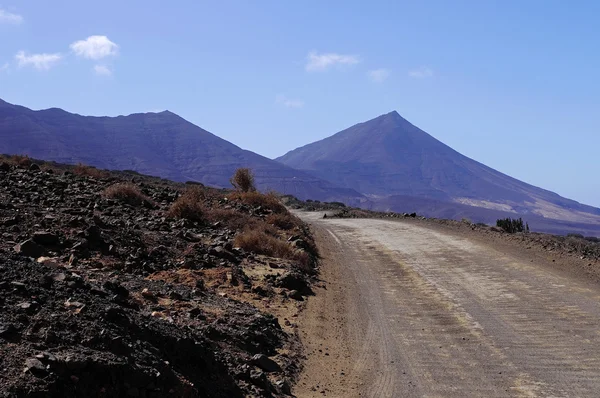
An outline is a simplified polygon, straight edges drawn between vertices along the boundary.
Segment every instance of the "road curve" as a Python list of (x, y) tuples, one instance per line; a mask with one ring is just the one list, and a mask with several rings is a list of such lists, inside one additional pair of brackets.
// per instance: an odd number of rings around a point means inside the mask
[(600, 397), (600, 289), (597, 285), (542, 266), (524, 255), (504, 253), (490, 246), (456, 235), (409, 222), (368, 219), (322, 219), (320, 213), (297, 213), (302, 218), (313, 225), (323, 257), (323, 278), (327, 284), (309, 303), (300, 321), (300, 333), (308, 348), (307, 366), (295, 391), (298, 396), (437, 397)]

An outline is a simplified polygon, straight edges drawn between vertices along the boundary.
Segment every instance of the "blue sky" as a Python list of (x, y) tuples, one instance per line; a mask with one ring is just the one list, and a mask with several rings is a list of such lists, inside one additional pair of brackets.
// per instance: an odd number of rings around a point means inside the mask
[(582, 202), (600, 207), (598, 172), (600, 168), (600, 28), (597, 21), (600, 2), (592, 1), (326, 1), (176, 1), (84, 1), (0, 0), (0, 98), (36, 109), (55, 107), (86, 115), (115, 115), (168, 109), (239, 146), (272, 157), (392, 110), (457, 150), (502, 172)]

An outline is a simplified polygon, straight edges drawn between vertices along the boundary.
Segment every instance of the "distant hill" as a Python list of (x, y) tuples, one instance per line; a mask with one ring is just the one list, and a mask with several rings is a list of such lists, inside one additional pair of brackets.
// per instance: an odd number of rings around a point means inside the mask
[(561, 231), (583, 229), (600, 233), (600, 210), (562, 197), (557, 194), (520, 181), (501, 173), (459, 153), (410, 123), (394, 111), (363, 123), (358, 124), (329, 137), (294, 150), (277, 159), (281, 163), (306, 172), (340, 186), (356, 190), (369, 198), (369, 203), (364, 205), (375, 209), (403, 211), (409, 204), (411, 210), (434, 216), (442, 215), (449, 218), (455, 218), (468, 213), (476, 220), (488, 220), (495, 215), (524, 215), (536, 220), (547, 231), (550, 224), (558, 225)]
[(170, 112), (134, 114), (128, 116), (108, 117), (92, 117), (73, 114), (57, 108), (35, 111), (0, 100), (0, 153), (13, 154), (26, 154), (35, 158), (73, 164), (78, 162), (102, 168), (118, 170), (128, 169), (177, 181), (194, 180), (210, 186), (229, 187), (229, 178), (238, 167), (251, 167), (255, 174), (258, 188), (264, 191), (273, 190), (303, 198), (319, 198), (330, 201), (340, 200), (355, 204), (365, 198), (354, 190), (340, 187), (309, 174), (298, 171), (252, 152), (240, 148), (222, 139)]

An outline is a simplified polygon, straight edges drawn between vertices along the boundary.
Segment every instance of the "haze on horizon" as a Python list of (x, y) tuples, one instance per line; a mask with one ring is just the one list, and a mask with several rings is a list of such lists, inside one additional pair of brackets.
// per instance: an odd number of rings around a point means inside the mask
[(56, 107), (84, 115), (116, 115), (167, 109), (237, 145), (272, 158), (392, 110), (456, 150), (504, 173), (584, 203), (600, 207), (600, 191), (597, 186), (598, 152), (600, 145), (600, 90), (597, 16), (600, 12), (600, 3), (585, 0), (574, 4), (555, 1), (484, 3), (468, 1), (450, 3), (434, 1), (424, 3), (402, 2), (262, 2), (260, 7), (236, 0), (213, 4), (188, 1), (167, 5), (157, 1), (87, 3), (70, 0), (53, 3), (8, 1), (0, 5), (0, 99), (36, 109)]

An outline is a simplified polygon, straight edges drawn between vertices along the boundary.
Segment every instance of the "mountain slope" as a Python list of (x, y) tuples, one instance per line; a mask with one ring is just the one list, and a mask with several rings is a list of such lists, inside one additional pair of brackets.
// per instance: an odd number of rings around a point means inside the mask
[(277, 159), (282, 163), (297, 169), (309, 172), (315, 176), (357, 191), (366, 195), (374, 202), (384, 203), (388, 207), (398, 207), (389, 201), (393, 195), (418, 197), (462, 204), (513, 213), (532, 214), (552, 219), (586, 223), (600, 224), (600, 209), (585, 205), (515, 179), (462, 155), (405, 120), (395, 111), (366, 122), (358, 124), (327, 138), (294, 150)]
[(321, 198), (325, 200), (344, 200), (355, 204), (362, 196), (351, 189), (337, 187), (333, 184), (238, 147), (210, 133), (170, 112), (137, 114), (114, 117), (90, 117), (73, 114), (57, 108), (35, 111), (0, 100), (0, 153), (15, 154), (26, 154), (36, 158), (66, 163), (83, 163), (107, 169), (129, 169), (178, 181), (195, 180), (210, 186), (229, 187), (229, 178), (238, 167), (251, 167), (255, 173), (258, 188), (262, 190), (273, 190), (303, 198)]

